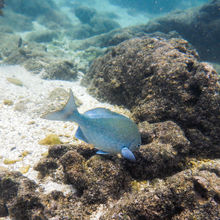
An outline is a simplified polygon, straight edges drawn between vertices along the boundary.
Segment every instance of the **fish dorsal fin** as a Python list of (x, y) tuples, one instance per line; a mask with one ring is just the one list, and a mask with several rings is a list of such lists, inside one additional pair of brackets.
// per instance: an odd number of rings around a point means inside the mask
[(75, 136), (76, 138), (81, 140), (87, 143), (89, 143), (89, 142), (84, 135), (80, 127), (79, 126), (75, 134)]
[(115, 112), (110, 111), (109, 109), (103, 108), (96, 108), (85, 112), (84, 115), (89, 117), (90, 118), (98, 118), (102, 117), (103, 118), (107, 118), (112, 117), (110, 118), (116, 117), (120, 118), (122, 117), (126, 117)]
[(126, 147), (124, 147), (121, 149), (121, 153), (123, 157), (131, 161), (135, 162), (136, 160), (134, 154)]

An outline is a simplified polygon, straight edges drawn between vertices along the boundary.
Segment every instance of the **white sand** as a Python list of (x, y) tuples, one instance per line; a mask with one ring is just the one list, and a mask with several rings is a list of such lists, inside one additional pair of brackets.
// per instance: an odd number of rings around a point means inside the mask
[[(21, 171), (21, 169), (30, 166), (29, 171), (23, 175), (39, 183), (37, 176), (37, 171), (33, 170), (34, 165), (43, 157), (42, 154), (48, 151), (48, 146), (39, 145), (38, 142), (43, 139), (47, 135), (52, 133), (58, 135), (63, 143), (74, 143), (73, 136), (78, 124), (67, 122), (62, 122), (50, 121), (39, 118), (44, 112), (48, 103), (47, 99), (50, 92), (56, 88), (63, 88), (67, 90), (72, 89), (75, 96), (81, 100), (83, 104), (79, 109), (80, 113), (95, 107), (112, 107), (109, 105), (104, 103), (100, 103), (86, 93), (86, 89), (79, 85), (79, 80), (75, 82), (71, 82), (58, 80), (42, 80), (39, 75), (34, 75), (23, 68), (19, 66), (0, 66), (0, 166), (16, 171)], [(51, 183), (49, 180), (44, 183), (45, 191), (47, 192), (56, 189), (65, 192), (70, 190), (70, 187), (61, 186)], [(6, 79), (9, 77), (17, 78), (23, 82), (24, 86), (18, 86), (11, 83)], [(5, 105), (3, 101), (7, 99), (13, 101), (14, 105)], [(6, 164), (7, 160), (21, 160), (11, 164)], [(28, 150), (28, 154), (22, 158), (22, 154)]]

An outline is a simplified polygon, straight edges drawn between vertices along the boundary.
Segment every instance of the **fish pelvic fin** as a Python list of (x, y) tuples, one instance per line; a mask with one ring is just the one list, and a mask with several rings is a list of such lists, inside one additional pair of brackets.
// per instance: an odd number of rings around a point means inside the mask
[(100, 150), (99, 149), (96, 153), (96, 154), (105, 155), (109, 154), (110, 153)]
[(131, 151), (132, 150), (130, 150), (126, 147), (124, 147), (121, 149), (121, 153), (123, 157), (131, 161), (135, 162), (136, 160), (135, 156), (134, 155)]
[(73, 121), (78, 122), (80, 119), (80, 114), (77, 109), (77, 106), (76, 106), (72, 90), (70, 88), (69, 97), (69, 98), (66, 104), (63, 109), (43, 115), (42, 118), (49, 120), (66, 121)]

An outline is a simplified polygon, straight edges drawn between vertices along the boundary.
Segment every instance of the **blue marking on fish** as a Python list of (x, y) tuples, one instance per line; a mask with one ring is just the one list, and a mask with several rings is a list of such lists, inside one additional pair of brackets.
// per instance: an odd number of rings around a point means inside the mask
[(73, 94), (71, 89), (69, 99), (67, 103), (64, 108), (58, 111), (46, 114), (43, 118), (50, 120), (71, 121), (78, 123), (79, 126), (76, 132), (75, 137), (87, 143), (92, 144), (98, 149), (97, 154), (117, 154), (119, 153), (125, 158), (132, 161), (135, 161), (135, 157), (132, 151), (136, 150), (141, 144), (141, 137), (137, 125), (130, 119), (120, 114), (116, 113), (104, 108), (98, 108), (92, 109), (82, 114), (79, 113), (76, 106)]

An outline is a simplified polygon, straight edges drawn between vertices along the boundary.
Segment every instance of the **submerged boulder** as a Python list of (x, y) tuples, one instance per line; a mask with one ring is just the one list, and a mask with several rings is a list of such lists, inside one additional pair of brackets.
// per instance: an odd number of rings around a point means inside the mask
[(106, 209), (105, 213), (101, 216), (100, 220), (109, 219), (132, 219), (136, 220), (141, 219), (176, 219), (210, 219), (217, 220), (220, 213), (218, 206), (219, 206), (219, 194), (218, 190), (219, 186), (219, 176), (212, 171), (208, 171), (205, 167), (204, 170), (185, 170), (170, 177), (163, 181), (158, 180), (152, 184), (148, 184), (145, 182), (135, 182), (136, 190), (132, 193), (124, 195), (123, 199), (116, 203), (112, 203), (112, 207), (110, 209)]
[(44, 207), (41, 201), (39, 192), (36, 191), (38, 187), (34, 182), (25, 177), (19, 172), (13, 172), (6, 169), (0, 168), (0, 217), (10, 216), (13, 219), (45, 219), (43, 215)]
[(195, 153), (212, 155), (219, 156), (220, 130), (219, 108), (220, 104), (220, 87), (218, 74), (211, 66), (205, 63), (199, 63), (196, 51), (191, 48), (187, 41), (180, 39), (173, 39), (167, 40), (143, 37), (144, 38), (136, 38), (126, 41), (111, 49), (108, 53), (94, 61), (83, 80), (83, 84), (87, 86), (90, 94), (95, 95), (100, 101), (108, 101), (115, 104), (126, 106), (132, 110), (134, 119), (138, 121), (159, 122), (169, 120), (176, 122), (186, 133), (187, 138), (191, 141), (191, 151)]

